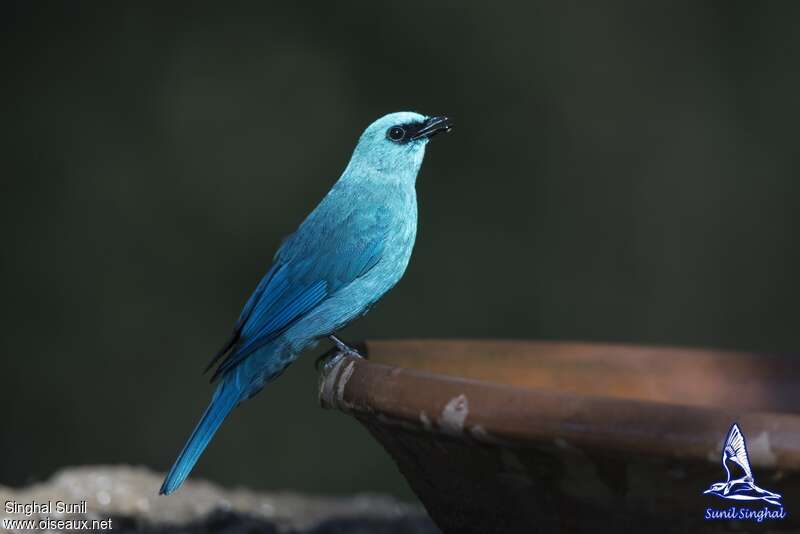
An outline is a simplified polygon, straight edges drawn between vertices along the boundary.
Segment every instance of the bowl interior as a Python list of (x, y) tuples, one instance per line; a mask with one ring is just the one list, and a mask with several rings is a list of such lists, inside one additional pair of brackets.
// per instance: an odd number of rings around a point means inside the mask
[(633, 399), (671, 404), (729, 408), (742, 410), (793, 413), (800, 413), (800, 376), (791, 358), (749, 353), (694, 349), (566, 342), (533, 342), (456, 340), (427, 341), (371, 341), (367, 348), (370, 360), (379, 363), (449, 376), (526, 388), (547, 389), (580, 395)]

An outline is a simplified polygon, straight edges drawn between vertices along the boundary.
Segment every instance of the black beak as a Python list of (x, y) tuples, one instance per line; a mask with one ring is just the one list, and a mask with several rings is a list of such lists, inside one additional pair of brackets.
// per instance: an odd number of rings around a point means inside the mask
[(411, 136), (411, 140), (416, 140), (424, 138), (428, 138), (429, 139), (441, 132), (449, 132), (453, 126), (452, 120), (445, 116), (436, 116), (427, 118), (425, 121), (417, 131)]

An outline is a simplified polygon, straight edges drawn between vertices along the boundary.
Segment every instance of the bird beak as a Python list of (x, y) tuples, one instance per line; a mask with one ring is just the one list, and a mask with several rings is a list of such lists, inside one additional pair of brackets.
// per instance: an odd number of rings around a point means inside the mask
[(429, 139), (441, 132), (449, 132), (453, 126), (452, 120), (445, 116), (435, 116), (427, 118), (421, 126), (419, 130), (412, 135), (411, 140), (416, 140), (425, 138)]

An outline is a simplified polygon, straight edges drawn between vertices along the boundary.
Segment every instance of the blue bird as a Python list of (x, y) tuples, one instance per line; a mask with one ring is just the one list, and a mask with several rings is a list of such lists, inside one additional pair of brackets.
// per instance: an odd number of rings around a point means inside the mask
[(206, 371), (224, 357), (213, 374), (212, 382), (220, 380), (210, 403), (166, 477), (160, 490), (161, 494), (171, 494), (182, 484), (225, 418), (234, 407), (258, 393), (265, 384), (279, 376), (304, 350), (315, 345), (321, 338), (328, 337), (342, 350), (358, 355), (338, 339), (335, 333), (363, 314), (401, 279), (411, 256), (417, 229), (417, 206), (415, 184), (428, 141), (436, 134), (449, 131), (453, 125), (448, 117), (428, 117), (411, 111), (388, 114), (372, 123), (363, 133), (344, 172), (320, 203), (278, 249), (271, 266), (242, 309), (232, 335), (212, 360)]

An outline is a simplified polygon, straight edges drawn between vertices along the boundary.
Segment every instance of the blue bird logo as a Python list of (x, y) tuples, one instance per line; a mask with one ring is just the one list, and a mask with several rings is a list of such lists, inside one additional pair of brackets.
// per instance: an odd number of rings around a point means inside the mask
[(738, 425), (734, 423), (729, 430), (722, 453), (722, 466), (726, 473), (726, 480), (714, 483), (703, 493), (717, 496), (725, 499), (755, 501), (763, 501), (780, 507), (781, 495), (762, 488), (756, 485), (750, 464), (745, 438)]

